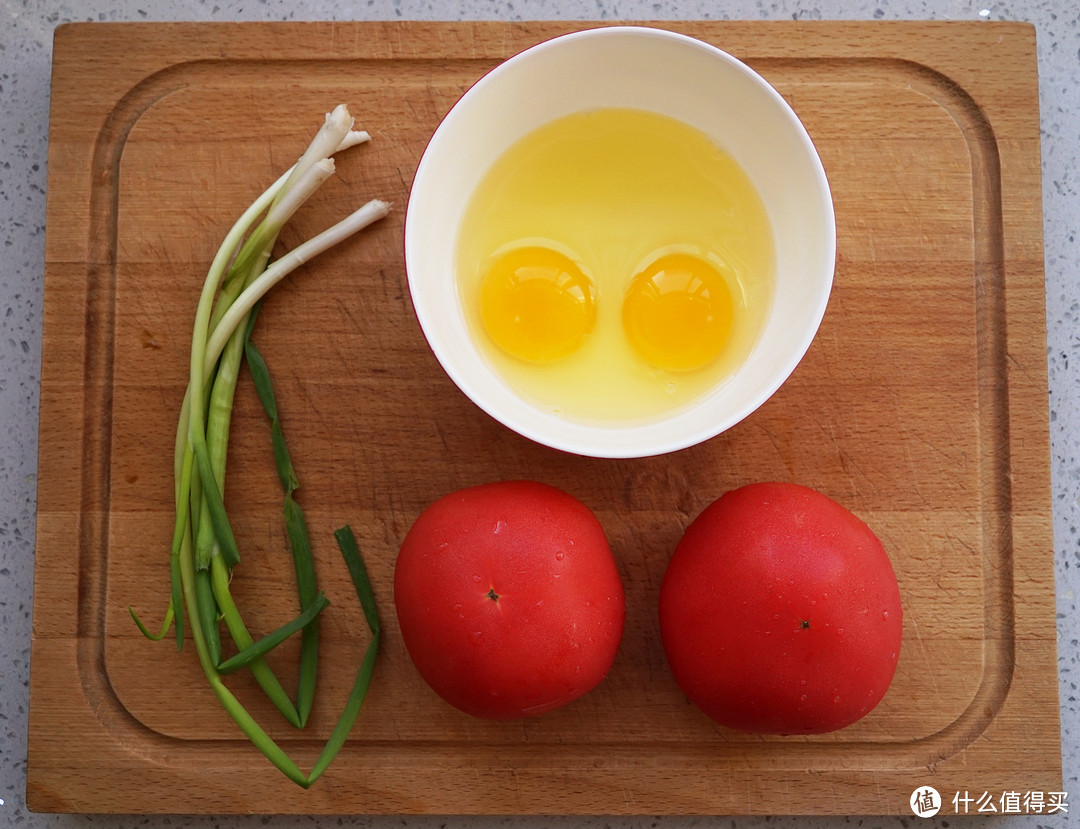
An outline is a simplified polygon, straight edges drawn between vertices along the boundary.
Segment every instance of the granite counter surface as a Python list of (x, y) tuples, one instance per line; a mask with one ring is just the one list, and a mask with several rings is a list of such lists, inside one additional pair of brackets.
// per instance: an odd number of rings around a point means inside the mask
[(1070, 794), (1069, 814), (992, 818), (992, 826), (1067, 826), (1080, 811), (1080, 711), (1077, 688), (1080, 651), (1080, 403), (1080, 5), (1053, 0), (980, 3), (957, 0), (676, 0), (667, 4), (645, 0), (311, 0), (305, 3), (263, 0), (0, 0), (0, 383), (0, 826), (49, 827), (150, 827), (361, 826), (410, 829), (514, 827), (524, 829), (547, 827), (650, 827), (676, 829), (693, 826), (946, 827), (959, 818), (943, 813), (934, 818), (700, 818), (378, 817), (332, 818), (154, 816), (150, 817), (40, 815), (28, 812), (25, 799), (29, 659), (33, 595), (37, 446), (51, 46), (54, 27), (69, 21), (452, 19), (862, 19), (1022, 20), (1036, 26), (1040, 80), (1048, 373), (1064, 788)]

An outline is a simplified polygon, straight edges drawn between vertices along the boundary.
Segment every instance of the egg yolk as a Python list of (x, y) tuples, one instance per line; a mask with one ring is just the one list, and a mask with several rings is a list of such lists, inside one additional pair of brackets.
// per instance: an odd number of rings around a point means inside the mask
[(594, 325), (596, 298), (593, 283), (572, 259), (554, 250), (539, 245), (514, 249), (497, 259), (483, 276), (480, 287), (480, 309), (482, 322), (491, 339), (507, 353), (522, 360), (537, 363), (552, 362), (577, 350)]
[(660, 257), (633, 278), (627, 291), (623, 307), (623, 323), (627, 338), (642, 359), (657, 368), (680, 372), (691, 371), (706, 366), (720, 356), (730, 337), (733, 320), (733, 299), (726, 280), (715, 267), (700, 257), (679, 253)]

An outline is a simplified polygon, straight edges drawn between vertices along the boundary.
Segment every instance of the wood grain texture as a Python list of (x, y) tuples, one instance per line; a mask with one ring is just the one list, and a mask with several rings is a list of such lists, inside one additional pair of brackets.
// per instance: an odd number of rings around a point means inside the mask
[[(769, 79), (803, 119), (822, 156), (836, 200), (838, 250), (835, 289), (819, 335), (789, 382), (747, 421), (703, 445), (659, 458), (629, 461), (576, 458), (539, 447), (497, 425), (460, 394), (437, 365), (413, 319), (402, 260), (402, 225), (412, 173), (433, 128), (458, 97), (498, 61), (540, 40), (593, 23), (78, 24), (58, 28), (54, 53), (27, 802), (34, 810), (87, 812), (432, 813), (906, 813), (912, 789), (1057, 791), (1061, 783), (1050, 506), (1037, 83), (1033, 28), (999, 23), (662, 23), (731, 51)], [(151, 617), (167, 603), (173, 429), (185, 382), (190, 323), (205, 269), (232, 220), (301, 150), (326, 109), (347, 102), (374, 141), (339, 157), (338, 171), (284, 234), (287, 245), (322, 229), (371, 196), (394, 201), (392, 216), (293, 275), (265, 304), (257, 336), (274, 374), (314, 539), (319, 578), (333, 605), (324, 615), (322, 684), (308, 731), (292, 732), (239, 675), (231, 685), (304, 767), (309, 767), (339, 712), (366, 641), (364, 621), (329, 533), (346, 522), (356, 529), (381, 604), (385, 641), (366, 708), (339, 759), (309, 792), (283, 781), (218, 709), (191, 652), (141, 638), (126, 607)], [(905, 611), (905, 641), (893, 687), (873, 714), (842, 732), (811, 738), (756, 737), (720, 729), (689, 705), (671, 680), (659, 642), (654, 606), (666, 559), (688, 521), (729, 487), (767, 478), (818, 487), (862, 516), (882, 538), (898, 571)], [(422, 507), (455, 487), (523, 476), (566, 488), (596, 511), (611, 541), (627, 591), (627, 632), (611, 675), (591, 694), (541, 719), (509, 723), (474, 720), (447, 707), (418, 678), (399, 639), (390, 596), (396, 546)], [(228, 496), (244, 558), (233, 588), (252, 630), (267, 631), (296, 612), (265, 423), (249, 383), (238, 391), (229, 464)], [(274, 661), (289, 676), (295, 652), (286, 646)]]

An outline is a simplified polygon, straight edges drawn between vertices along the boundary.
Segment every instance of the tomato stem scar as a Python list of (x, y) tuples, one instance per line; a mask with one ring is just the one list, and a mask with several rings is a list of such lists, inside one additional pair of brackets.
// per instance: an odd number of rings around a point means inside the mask
[(492, 586), (486, 594), (485, 594), (487, 598), (491, 599), (493, 601), (498, 602), (499, 596), (495, 591)]
[(800, 621), (800, 628), (805, 630), (810, 628), (810, 621), (807, 619), (805, 619)]

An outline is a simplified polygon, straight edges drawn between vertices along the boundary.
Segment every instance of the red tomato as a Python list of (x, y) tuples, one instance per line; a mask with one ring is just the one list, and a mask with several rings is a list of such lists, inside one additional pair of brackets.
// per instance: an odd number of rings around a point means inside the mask
[(894, 675), (901, 643), (902, 615), (898, 583), (886, 552), (870, 528), (841, 505), (810, 488), (785, 483), (761, 483), (730, 491), (708, 507), (688, 528), (672, 556), (660, 589), (659, 611), (662, 640), (675, 679), (689, 699), (720, 724), (745, 731), (787, 734), (823, 733), (844, 727), (866, 715), (884, 697)]
[(611, 669), (622, 634), (626, 606), (622, 584), (600, 522), (584, 504), (558, 489), (538, 483), (521, 481), (493, 483), (464, 489), (437, 500), (420, 515), (403, 541), (395, 567), (395, 602), (403, 640), (418, 671), (436, 693), (461, 710), (482, 717), (509, 718), (539, 715), (564, 705), (595, 687)]

